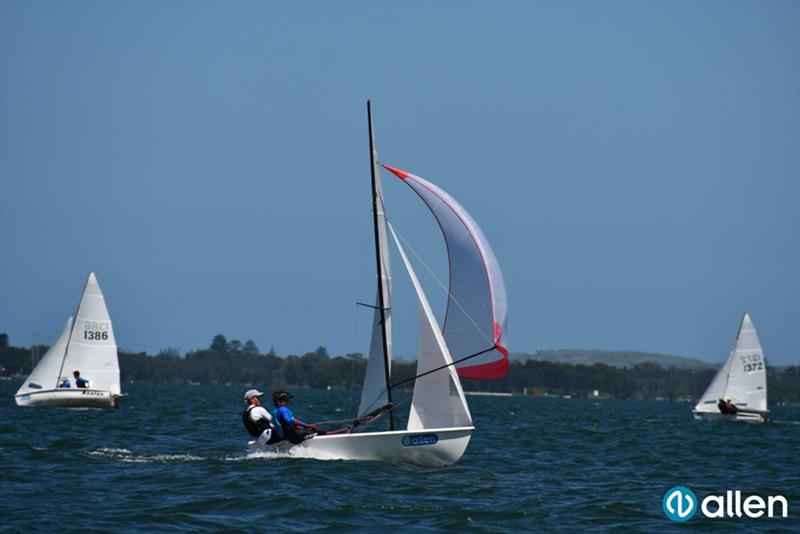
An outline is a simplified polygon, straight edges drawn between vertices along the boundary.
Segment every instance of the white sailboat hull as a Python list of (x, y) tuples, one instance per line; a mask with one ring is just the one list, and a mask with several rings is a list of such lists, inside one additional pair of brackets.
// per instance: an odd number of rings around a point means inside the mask
[(59, 389), (44, 390), (15, 395), (15, 401), (18, 406), (39, 406), (73, 408), (95, 408), (108, 409), (117, 408), (120, 395), (107, 391), (88, 388), (61, 388)]
[(251, 442), (251, 450), (282, 453), (292, 456), (326, 459), (361, 460), (372, 460), (407, 463), (430, 466), (446, 466), (455, 464), (461, 457), (468, 446), (474, 427), (466, 427), (377, 432), (317, 436), (298, 444), (283, 442), (261, 448), (253, 449), (255, 442)]
[(719, 412), (708, 412), (693, 410), (693, 415), (696, 420), (723, 421), (739, 421), (761, 423), (766, 421), (766, 414), (759, 412), (744, 412), (740, 411), (735, 414), (726, 414)]

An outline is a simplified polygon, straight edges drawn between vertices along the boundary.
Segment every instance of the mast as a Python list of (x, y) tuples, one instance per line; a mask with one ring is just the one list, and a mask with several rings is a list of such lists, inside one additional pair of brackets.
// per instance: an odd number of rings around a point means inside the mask
[[(378, 303), (380, 318), (384, 364), (384, 371), (388, 404), (392, 405), (392, 398), (389, 357), (386, 327), (386, 305), (383, 284), (383, 268), (381, 258), (379, 219), (379, 202), (377, 184), (378, 175), (372, 123), (371, 103), (368, 99), (367, 103), (369, 135), (370, 161), (373, 207), (373, 215), (376, 259), (378, 294)], [(393, 411), (389, 409), (389, 418), (390, 430), (395, 430)]]

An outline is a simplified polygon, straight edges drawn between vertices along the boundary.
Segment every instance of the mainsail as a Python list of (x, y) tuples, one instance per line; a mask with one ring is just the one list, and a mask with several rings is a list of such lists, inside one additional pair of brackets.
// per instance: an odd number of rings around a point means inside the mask
[(417, 176), (399, 169), (383, 165), (407, 184), (419, 195), (435, 217), (445, 238), (449, 263), (449, 286), (446, 312), (442, 330), (444, 339), (461, 378), (494, 379), (504, 378), (508, 370), (508, 353), (505, 340), (507, 302), (503, 277), (493, 250), (478, 225), (464, 208), (447, 193), (440, 188)]
[(392, 349), (391, 306), (391, 278), (386, 216), (381, 182), (377, 164), (377, 150), (375, 146), (371, 115), (371, 107), (368, 102), (368, 115), (371, 168), (373, 191), (373, 215), (375, 234), (378, 282), (369, 357), (358, 412), (360, 417), (384, 406), (390, 401), (390, 391), (388, 387), (388, 379), (391, 371)]
[[(80, 371), (81, 376), (89, 380), (91, 388), (110, 392), (114, 394), (120, 394), (120, 377), (116, 345), (112, 325), (100, 286), (94, 273), (90, 273), (80, 301), (62, 365), (62, 372), (71, 376), (74, 370)], [(58, 376), (54, 375), (48, 386), (53, 387)]]
[(746, 312), (742, 319), (734, 348), (730, 353), (728, 358), (716, 375), (694, 409), (698, 411), (714, 412), (718, 411), (716, 404), (719, 398), (730, 399), (734, 405), (741, 409), (767, 411), (766, 363), (764, 359), (763, 352), (754, 325)]

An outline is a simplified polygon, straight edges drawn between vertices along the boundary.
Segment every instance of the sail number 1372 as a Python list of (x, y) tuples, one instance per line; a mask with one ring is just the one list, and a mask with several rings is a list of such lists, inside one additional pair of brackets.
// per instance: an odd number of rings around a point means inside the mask
[(740, 358), (745, 372), (750, 372), (762, 370), (764, 369), (761, 354), (756, 353), (754, 354), (742, 355)]

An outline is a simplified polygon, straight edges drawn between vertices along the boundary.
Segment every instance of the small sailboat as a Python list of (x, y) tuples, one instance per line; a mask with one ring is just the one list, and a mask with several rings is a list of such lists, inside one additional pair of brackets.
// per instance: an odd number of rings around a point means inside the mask
[[(15, 395), (15, 400), (18, 406), (39, 406), (81, 408), (116, 408), (121, 394), (117, 348), (111, 322), (99, 284), (94, 273), (89, 273), (75, 316), (68, 318), (60, 336), (44, 355)], [(79, 371), (81, 377), (89, 382), (86, 387), (81, 387), (72, 379), (74, 371)]]
[[(506, 293), (500, 268), (488, 241), (469, 213), (446, 192), (422, 178), (396, 168), (381, 165), (410, 187), (431, 211), (443, 234), (449, 261), (449, 285), (444, 323), (441, 329), (402, 245), (386, 214), (372, 124), (371, 106), (368, 101), (368, 113), (373, 201), (373, 216), (377, 274), (377, 289), (370, 352), (356, 421), (365, 422), (346, 433), (320, 435), (294, 445), (280, 441), (274, 448), (279, 451), (319, 457), (416, 463), (426, 465), (451, 465), (458, 461), (468, 446), (474, 427), (459, 377), (482, 379), (500, 379), (508, 372), (508, 355), (505, 341)], [(388, 248), (390, 233), (411, 280), (420, 308), (420, 343), (416, 377), (395, 382), (391, 371), (392, 349), (392, 282)], [(393, 390), (412, 383), (413, 389), (407, 425), (405, 429), (395, 429)], [(384, 414), (388, 415), (388, 430), (369, 431), (369, 422)]]
[[(720, 368), (692, 412), (696, 420), (721, 420), (759, 422), (764, 422), (768, 416), (767, 399), (766, 364), (756, 331), (749, 314), (745, 313), (741, 322), (735, 345), (728, 358)], [(719, 401), (730, 401), (737, 407), (737, 413), (723, 413), (718, 406)]]

